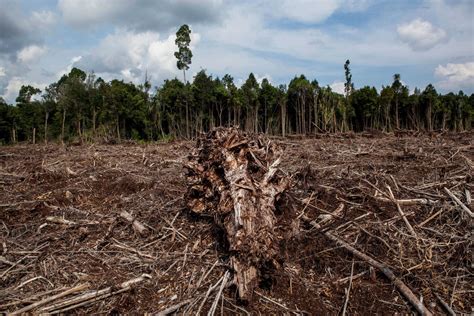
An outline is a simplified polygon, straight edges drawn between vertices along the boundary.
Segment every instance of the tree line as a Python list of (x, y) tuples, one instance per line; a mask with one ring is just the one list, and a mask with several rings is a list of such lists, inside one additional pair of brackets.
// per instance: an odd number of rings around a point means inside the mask
[(128, 139), (151, 141), (166, 138), (190, 138), (218, 126), (238, 126), (247, 131), (279, 135), (358, 131), (375, 129), (389, 132), (400, 129), (423, 130), (445, 130), (462, 131), (471, 129), (474, 116), (474, 94), (466, 95), (461, 91), (442, 95), (430, 84), (422, 91), (416, 87), (411, 95), (408, 88), (403, 84), (399, 74), (395, 74), (391, 85), (385, 86), (379, 91), (374, 87), (367, 86), (355, 89), (348, 59), (344, 65), (345, 77), (344, 94), (335, 93), (329, 86), (320, 86), (317, 80), (310, 80), (303, 75), (296, 76), (286, 85), (275, 86), (266, 78), (259, 83), (252, 72), (240, 87), (236, 85), (232, 76), (227, 74), (220, 78), (207, 74), (205, 70), (198, 71), (191, 82), (186, 81), (185, 73), (191, 63), (192, 53), (189, 48), (191, 30), (184, 24), (177, 33), (176, 43), (179, 49), (175, 54), (178, 68), (183, 71), (183, 81), (177, 79), (165, 80), (162, 86), (152, 90), (147, 74), (140, 85), (115, 79), (107, 82), (94, 74), (75, 68), (42, 91), (29, 85), (21, 87), (15, 105), (8, 104), (0, 97), (0, 142), (5, 143), (49, 141), (53, 140), (66, 141), (77, 139), (81, 141), (92, 141), (99, 138), (117, 141)]

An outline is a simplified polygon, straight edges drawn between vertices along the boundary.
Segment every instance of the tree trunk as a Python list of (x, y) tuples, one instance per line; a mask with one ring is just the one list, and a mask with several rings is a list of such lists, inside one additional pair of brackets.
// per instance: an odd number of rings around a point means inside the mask
[(281, 101), (281, 124), (282, 136), (285, 137), (286, 135), (286, 103), (283, 99), (283, 101)]
[(238, 290), (238, 297), (243, 300), (251, 300), (253, 291), (264, 278), (264, 270), (270, 262), (275, 262), (283, 246), (283, 237), (291, 233), (292, 225), (281, 225), (282, 220), (296, 222), (296, 214), (283, 216), (277, 212), (277, 200), (282, 193), (289, 188), (289, 178), (278, 168), (282, 152), (277, 146), (266, 139), (251, 136), (234, 128), (229, 129), (219, 128), (210, 132), (199, 141), (200, 146), (190, 156), (187, 164), (189, 185), (185, 198), (188, 206), (192, 212), (209, 216), (215, 219), (215, 224), (221, 228), (228, 244), (230, 255), (230, 265), (234, 271), (234, 280)]
[(32, 143), (35, 144), (36, 144), (36, 128), (34, 127), (32, 131)]
[(400, 129), (399, 116), (399, 110), (398, 97), (395, 102), (395, 114), (396, 124), (396, 128), (397, 130)]
[(80, 143), (82, 144), (83, 142), (81, 128), (81, 122), (79, 118), (76, 122), (76, 125), (77, 133), (79, 137)]
[(259, 111), (258, 107), (258, 103), (257, 102), (255, 109), (255, 120), (254, 125), (255, 123), (254, 129), (255, 133), (258, 133), (258, 109)]
[(96, 114), (97, 116), (95, 105), (93, 108), (93, 116), (92, 120), (93, 130), (93, 136), (95, 139), (96, 135)]
[(317, 96), (315, 96), (314, 101), (314, 133), (316, 134), (318, 131), (318, 107)]
[(118, 115), (116, 118), (116, 127), (117, 139), (119, 143), (121, 140), (120, 131), (120, 127), (119, 125), (120, 123)]
[(63, 107), (62, 125), (61, 132), (61, 142), (64, 143), (65, 129), (66, 110), (66, 109), (67, 108)]
[(426, 113), (427, 125), (428, 131), (432, 131), (432, 109), (431, 102), (430, 100)]
[(186, 138), (188, 139), (190, 138), (189, 121), (189, 105), (187, 100), (185, 101), (185, 105), (186, 127)]
[(45, 116), (44, 133), (44, 143), (47, 144), (48, 142), (48, 124), (49, 112), (45, 112)]

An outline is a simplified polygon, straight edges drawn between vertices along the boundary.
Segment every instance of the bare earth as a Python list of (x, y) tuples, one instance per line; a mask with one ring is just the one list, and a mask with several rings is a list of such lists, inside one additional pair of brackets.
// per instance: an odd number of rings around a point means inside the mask
[[(183, 166), (194, 143), (183, 141), (159, 144), (90, 145), (63, 147), (56, 145), (24, 145), (0, 148), (0, 312), (27, 311), (33, 312), (112, 313), (153, 313), (181, 305), (178, 313), (207, 312), (216, 300), (216, 313), (233, 314), (259, 314), (302, 313), (335, 315), (341, 312), (347, 299), (347, 313), (353, 315), (409, 313), (415, 310), (383, 274), (326, 238), (320, 231), (302, 222), (293, 238), (282, 241), (282, 255), (277, 269), (271, 269), (250, 302), (238, 302), (234, 286), (226, 286), (219, 297), (220, 280), (228, 268), (226, 251), (221, 232), (212, 223), (212, 218), (203, 218), (190, 214), (183, 198), (187, 185)], [(371, 257), (387, 265), (417, 296), (433, 314), (445, 313), (441, 301), (458, 313), (470, 313), (474, 310), (473, 272), (473, 221), (468, 212), (474, 210), (474, 133), (450, 134), (383, 134), (374, 132), (361, 134), (323, 135), (309, 138), (297, 137), (272, 139), (285, 148), (282, 169), (292, 177), (292, 187), (279, 206), (282, 212), (294, 212), (312, 220), (343, 207), (341, 215), (322, 230), (329, 231)], [(450, 197), (445, 188), (457, 197), (462, 206)], [(132, 223), (124, 217), (124, 210), (132, 217)], [(400, 211), (394, 200), (399, 200)], [(133, 284), (122, 284), (130, 279)]]

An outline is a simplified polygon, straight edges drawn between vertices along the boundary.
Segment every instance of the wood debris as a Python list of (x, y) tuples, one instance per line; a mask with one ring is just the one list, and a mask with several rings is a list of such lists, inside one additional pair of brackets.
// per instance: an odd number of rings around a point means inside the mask
[(231, 264), (235, 274), (235, 279), (241, 299), (250, 299), (256, 286), (260, 280), (260, 267), (270, 264), (277, 267), (276, 257), (279, 253), (279, 242), (282, 236), (278, 236), (275, 232), (275, 226), (277, 221), (276, 204), (281, 195), (289, 186), (289, 179), (278, 167), (281, 161), (282, 151), (276, 144), (260, 136), (247, 134), (235, 128), (217, 128), (198, 140), (197, 148), (191, 155), (187, 164), (189, 185), (186, 197), (188, 205), (194, 213), (214, 216), (217, 224), (223, 226), (231, 257)]

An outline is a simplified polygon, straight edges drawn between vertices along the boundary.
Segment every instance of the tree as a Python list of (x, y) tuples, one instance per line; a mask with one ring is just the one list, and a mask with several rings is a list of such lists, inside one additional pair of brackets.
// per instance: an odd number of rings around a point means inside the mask
[(46, 145), (48, 141), (48, 120), (50, 116), (51, 111), (53, 111), (55, 107), (57, 100), (58, 94), (57, 89), (57, 85), (56, 83), (52, 83), (47, 88), (46, 86), (45, 91), (42, 96), (43, 102), (42, 101), (45, 116), (44, 117), (44, 141)]
[[(189, 69), (193, 55), (189, 47), (191, 40), (190, 35), (191, 31), (188, 25), (184, 24), (179, 29), (176, 34), (176, 38), (175, 43), (178, 47), (178, 51), (174, 53), (174, 54), (177, 59), (177, 68), (183, 71), (183, 78), (186, 86), (186, 78), (185, 71)], [(185, 106), (186, 112), (186, 134), (189, 139), (189, 107), (187, 102)]]
[(246, 114), (245, 129), (251, 131), (258, 132), (258, 112), (259, 106), (258, 101), (259, 89), (259, 85), (253, 73), (250, 73), (249, 76), (241, 88), (244, 104), (246, 110)]
[(383, 113), (384, 121), (384, 129), (386, 130), (390, 130), (391, 128), (390, 112), (391, 108), (391, 104), (394, 97), (394, 92), (392, 88), (393, 87), (388, 86), (384, 87), (383, 85), (380, 94), (380, 100), (379, 98), (380, 107)]
[(433, 120), (432, 116), (433, 108), (435, 108), (438, 101), (438, 94), (436, 90), (432, 84), (428, 84), (428, 85), (422, 93), (421, 96), (422, 109), (424, 110), (426, 123), (426, 127), (428, 131), (432, 131), (433, 130), (433, 126), (432, 122)]
[(20, 89), (18, 97), (16, 99), (18, 109), (19, 119), (20, 126), (22, 135), (34, 143), (36, 142), (36, 131), (41, 122), (40, 115), (40, 103), (37, 101), (32, 101), (33, 96), (42, 92), (40, 89), (33, 87), (29, 85), (23, 85)]
[(400, 102), (401, 95), (403, 92), (403, 87), (404, 87), (401, 81), (401, 77), (400, 74), (395, 74), (393, 77), (392, 89), (394, 94), (394, 99), (395, 105), (394, 110), (395, 108), (395, 124), (397, 129), (400, 129), (399, 105), (399, 100)]
[(179, 70), (183, 70), (183, 75), (184, 83), (186, 83), (185, 71), (189, 69), (193, 55), (189, 47), (191, 40), (190, 35), (191, 31), (188, 25), (184, 24), (179, 29), (176, 34), (176, 38), (175, 43), (178, 47), (178, 51), (174, 53), (174, 54), (177, 59), (177, 67)]
[(345, 97), (347, 98), (350, 96), (354, 89), (354, 85), (352, 82), (352, 76), (350, 68), (350, 60), (346, 60), (345, 65), (344, 63), (345, 77), (346, 81), (344, 84)]
[(361, 89), (356, 90), (353, 94), (352, 97), (353, 106), (355, 110), (356, 120), (356, 126), (358, 131), (364, 130), (368, 128), (374, 128), (375, 117), (378, 101), (378, 95), (377, 90), (373, 87), (366, 86)]

